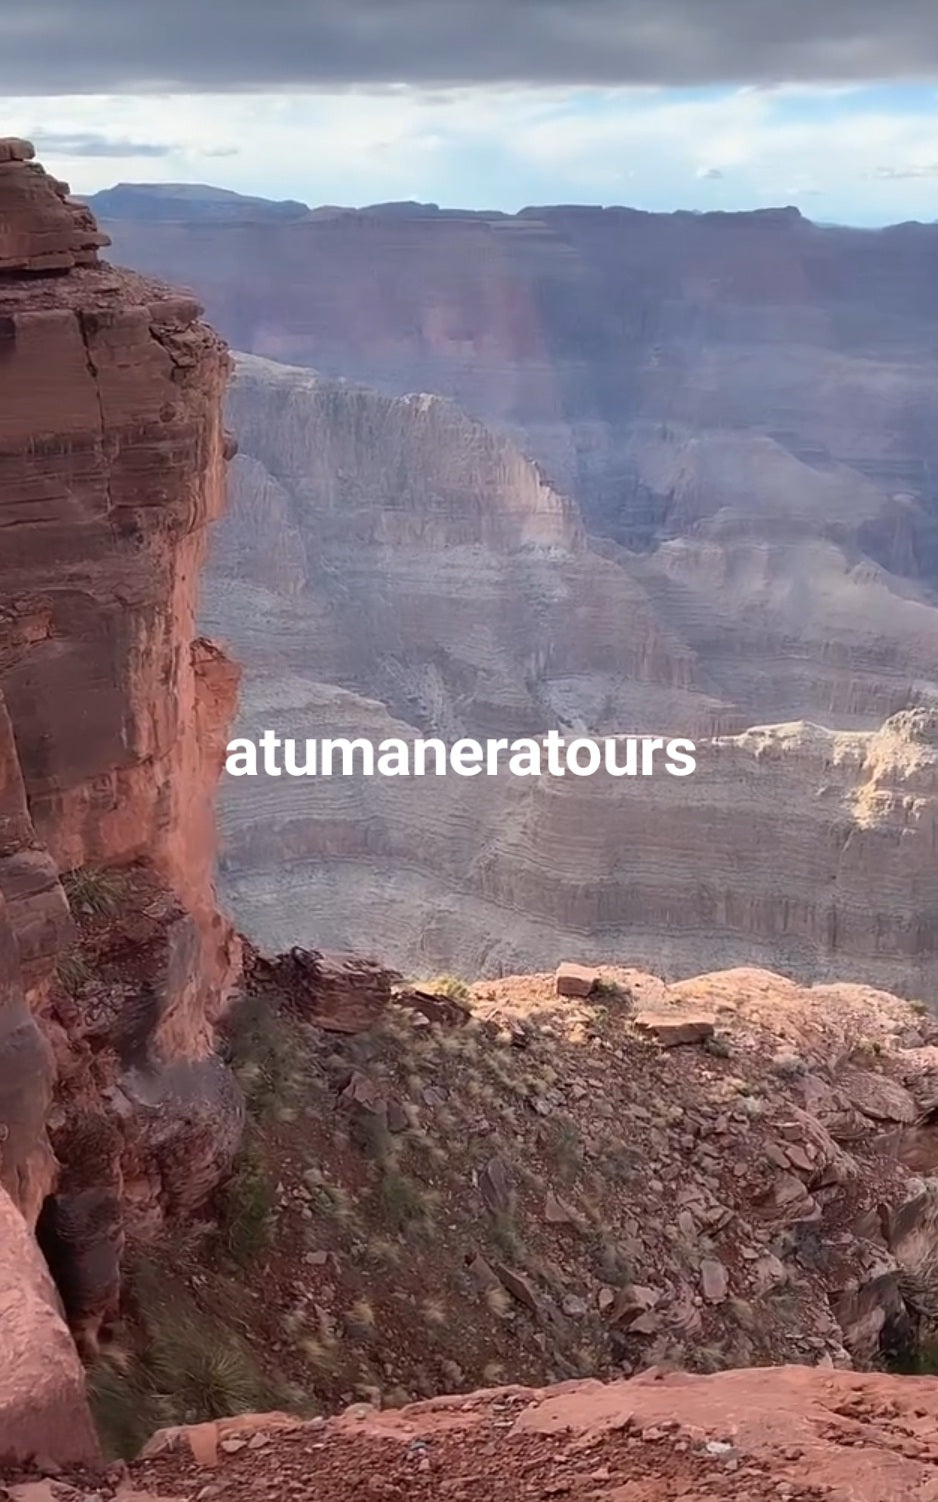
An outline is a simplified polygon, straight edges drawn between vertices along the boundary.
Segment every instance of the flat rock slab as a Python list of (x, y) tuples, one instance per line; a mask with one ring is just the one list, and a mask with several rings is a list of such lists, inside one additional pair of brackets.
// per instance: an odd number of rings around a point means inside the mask
[(713, 1036), (715, 1029), (714, 1019), (702, 1014), (687, 1012), (655, 1012), (647, 1011), (636, 1014), (633, 1024), (644, 1032), (650, 1033), (662, 1047), (701, 1043)]

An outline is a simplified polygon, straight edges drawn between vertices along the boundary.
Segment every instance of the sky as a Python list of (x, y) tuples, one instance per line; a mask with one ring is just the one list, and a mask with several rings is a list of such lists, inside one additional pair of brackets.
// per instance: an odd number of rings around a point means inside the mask
[(243, 192), (320, 204), (361, 204), (402, 198), (503, 211), (548, 202), (620, 203), (648, 209), (734, 209), (793, 203), (813, 219), (868, 225), (911, 219), (938, 220), (938, 0), (592, 0), (0, 0), (0, 132), (32, 138), (45, 165), (82, 195), (121, 181), (205, 182)]

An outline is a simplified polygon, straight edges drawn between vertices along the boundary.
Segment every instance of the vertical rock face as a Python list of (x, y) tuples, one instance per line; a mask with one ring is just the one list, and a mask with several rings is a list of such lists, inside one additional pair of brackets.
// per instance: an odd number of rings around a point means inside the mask
[(52, 1281), (26, 1225), (7, 1195), (0, 1189), (0, 1331), (3, 1340), (0, 1368), (0, 1459), (50, 1458), (61, 1464), (89, 1464), (98, 1459), (98, 1447), (84, 1397), (82, 1371), (78, 1355), (61, 1315)]
[[(0, 140), (0, 760), (0, 1180), (30, 1226), (38, 1222), (49, 1263), (59, 1262), (72, 1293), (69, 1313), (90, 1338), (114, 1292), (125, 1223), (151, 1224), (185, 1197), (182, 1162), (195, 1194), (203, 1193), (237, 1142), (240, 1104), (213, 1054), (213, 1026), (240, 960), (236, 938), (214, 903), (212, 796), (236, 696), (237, 672), (214, 644), (195, 636), (196, 596), (208, 524), (223, 508), (226, 443), (220, 412), (229, 363), (225, 344), (200, 322), (198, 305), (152, 282), (96, 263), (100, 236), (88, 211), (67, 202), (68, 189), (32, 162), (28, 144)], [(132, 974), (113, 974), (95, 990), (98, 1028), (56, 977), (56, 968), (76, 933), (60, 874), (118, 867), (129, 906), (148, 900), (146, 942), (137, 936)], [(110, 1272), (86, 1236), (87, 1225), (109, 1223)]]

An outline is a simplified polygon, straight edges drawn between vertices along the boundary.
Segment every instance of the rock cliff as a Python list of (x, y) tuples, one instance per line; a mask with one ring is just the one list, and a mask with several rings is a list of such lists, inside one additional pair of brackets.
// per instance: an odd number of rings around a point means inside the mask
[(938, 227), (918, 224), (864, 232), (813, 225), (792, 209), (745, 214), (655, 215), (621, 209), (530, 208), (515, 216), (380, 209), (313, 213), (276, 226), (244, 205), (233, 223), (209, 225), (180, 203), (173, 218), (154, 223), (128, 190), (106, 226), (128, 262), (194, 286), (230, 342), (246, 351), (374, 385), (391, 394), (428, 390), (452, 398), (474, 416), (511, 434), (540, 464), (553, 487), (579, 504), (587, 531), (648, 558), (641, 580), (659, 621), (684, 639), (706, 667), (710, 695), (741, 707), (745, 723), (805, 718), (840, 728), (873, 729), (893, 712), (936, 692), (935, 590), (938, 574), (936, 299), (931, 269)]
[[(98, 263), (105, 237), (19, 140), (0, 140), (0, 786), (0, 1176), (9, 1209), (35, 1228), (77, 1338), (91, 1352), (102, 1320), (115, 1306), (124, 1238), (151, 1232), (171, 1208), (205, 1195), (229, 1163), (240, 1131), (240, 1097), (214, 1053), (214, 1027), (239, 966), (239, 942), (214, 902), (212, 797), (234, 704), (238, 673), (214, 644), (196, 635), (196, 596), (208, 525), (223, 507), (226, 442), (220, 414), (229, 361), (223, 342), (200, 321), (198, 304), (140, 276)], [(6, 1255), (25, 1229), (4, 1239), (4, 1355), (13, 1302), (7, 1274), (21, 1272), (25, 1289), (12, 1371), (0, 1363), (0, 1411), (25, 1375), (17, 1364), (54, 1318), (29, 1266), (6, 1268)], [(76, 1380), (50, 1350), (48, 1368), (50, 1444), (63, 1455), (88, 1444), (87, 1425), (67, 1423), (61, 1387)], [(0, 1436), (0, 1449), (32, 1438), (33, 1420)], [(88, 970), (88, 941), (101, 965)]]
[[(717, 544), (670, 543), (651, 558), (591, 544), (574, 503), (556, 493), (510, 443), (439, 398), (397, 398), (251, 357), (239, 357), (228, 410), (242, 449), (232, 466), (231, 507), (215, 534), (204, 618), (248, 666), (238, 733), (256, 738), (268, 727), (286, 736), (518, 736), (564, 724), (586, 733), (663, 732), (700, 738), (699, 770), (689, 779), (380, 778), (223, 779), (220, 808), (226, 838), (223, 879), (242, 926), (260, 942), (279, 948), (297, 941), (377, 950), (399, 966), (487, 974), (537, 968), (578, 950), (607, 959), (622, 956), (684, 974), (748, 959), (807, 978), (853, 977), (916, 995), (930, 995), (936, 976), (935, 814), (938, 791), (933, 717), (900, 711), (885, 730), (829, 732), (802, 721), (727, 737), (709, 734), (724, 723), (735, 728), (773, 701), (775, 657), (763, 651), (754, 621), (763, 588), (774, 600), (780, 632), (804, 631), (805, 697), (818, 708), (847, 670), (837, 642), (848, 635), (865, 652), (852, 610), (862, 612), (870, 644), (880, 631), (882, 661), (900, 645), (888, 638), (890, 586), (873, 568), (855, 570), (849, 611), (832, 583), (838, 549), (778, 547), (777, 566), (751, 557), (742, 577)], [(696, 625), (662, 605), (681, 573), (700, 590)], [(901, 603), (923, 626), (922, 653), (938, 611), (908, 598)], [(726, 628), (736, 669), (726, 674)]]

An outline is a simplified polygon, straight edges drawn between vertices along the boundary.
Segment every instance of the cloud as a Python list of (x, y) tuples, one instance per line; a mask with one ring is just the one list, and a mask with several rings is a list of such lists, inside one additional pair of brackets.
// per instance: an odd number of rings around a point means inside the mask
[(124, 139), (112, 138), (97, 132), (77, 133), (44, 131), (41, 127), (27, 133), (39, 153), (52, 156), (91, 158), (164, 158), (173, 154), (174, 146), (164, 143), (140, 142)]
[(904, 166), (878, 166), (866, 175), (872, 180), (879, 181), (895, 181), (929, 179), (938, 177), (938, 162), (931, 162), (922, 164), (912, 164)]
[(220, 92), (406, 83), (439, 87), (484, 83), (697, 85), (746, 81), (756, 83), (922, 78), (938, 74), (938, 6), (931, 0), (830, 0), (793, 7), (774, 0), (263, 0), (23, 0), (4, 0), (0, 24), (0, 90), (37, 95), (114, 92)]
[[(676, 91), (650, 89), (472, 88), (434, 91), (403, 87), (362, 93), (192, 94), (157, 100), (147, 96), (83, 95), (50, 99), (39, 110), (34, 96), (4, 99), (3, 131), (30, 137), (42, 119), (42, 162), (80, 193), (91, 193), (119, 181), (210, 183), (242, 193), (309, 203), (358, 205), (393, 199), (432, 201), (448, 207), (516, 209), (531, 203), (570, 202), (615, 203), (650, 209), (739, 209), (793, 203), (826, 222), (877, 223), (935, 217), (932, 173), (938, 161), (936, 88), (839, 88), (753, 88)], [(150, 158), (66, 155), (48, 148), (46, 140), (74, 144), (76, 138), (167, 147), (170, 153)]]

